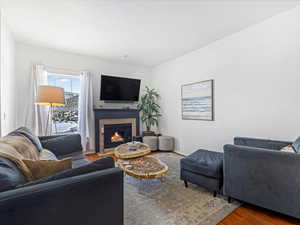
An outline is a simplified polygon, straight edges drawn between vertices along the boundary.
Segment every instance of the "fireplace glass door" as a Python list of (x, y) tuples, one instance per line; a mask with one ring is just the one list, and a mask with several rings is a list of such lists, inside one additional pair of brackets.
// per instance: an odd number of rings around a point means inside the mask
[(111, 148), (116, 147), (121, 144), (129, 142), (132, 140), (132, 124), (128, 123), (129, 124), (114, 124), (104, 125), (104, 148)]

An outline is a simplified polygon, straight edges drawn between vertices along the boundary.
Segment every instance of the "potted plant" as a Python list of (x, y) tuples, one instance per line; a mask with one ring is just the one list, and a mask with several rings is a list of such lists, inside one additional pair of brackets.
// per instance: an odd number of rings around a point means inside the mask
[(141, 116), (142, 123), (146, 125), (146, 131), (143, 131), (143, 136), (152, 136), (156, 134), (151, 130), (152, 125), (153, 126), (158, 126), (158, 120), (161, 115), (160, 112), (160, 107), (157, 102), (159, 97), (159, 95), (155, 89), (150, 89), (150, 88), (146, 86), (145, 91), (146, 92), (142, 95), (141, 100), (137, 106), (142, 115)]

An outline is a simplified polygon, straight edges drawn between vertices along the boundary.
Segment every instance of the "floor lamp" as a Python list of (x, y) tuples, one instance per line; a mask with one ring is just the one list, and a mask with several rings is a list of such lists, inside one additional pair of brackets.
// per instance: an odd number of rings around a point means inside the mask
[(52, 133), (52, 120), (53, 110), (53, 106), (64, 106), (65, 102), (64, 89), (59, 87), (46, 85), (42, 85), (38, 87), (37, 93), (36, 104), (44, 106), (49, 106), (48, 115), (46, 125), (45, 135), (47, 135), (48, 128), (49, 126), (49, 121), (50, 123), (50, 136)]

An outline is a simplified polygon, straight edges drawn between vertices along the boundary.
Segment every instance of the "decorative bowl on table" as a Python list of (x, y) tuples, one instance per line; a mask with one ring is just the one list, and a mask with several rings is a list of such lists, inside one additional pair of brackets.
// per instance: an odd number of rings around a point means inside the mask
[(129, 151), (130, 150), (131, 151), (135, 151), (139, 148), (140, 144), (140, 142), (138, 142), (132, 141), (134, 142), (129, 142), (127, 143)]

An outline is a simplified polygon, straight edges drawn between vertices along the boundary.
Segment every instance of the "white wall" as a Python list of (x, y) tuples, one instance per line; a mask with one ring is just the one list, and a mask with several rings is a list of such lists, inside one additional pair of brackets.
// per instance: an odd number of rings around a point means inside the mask
[[(209, 45), (205, 47), (163, 64), (154, 69), (154, 85), (159, 91), (162, 97), (161, 102), (163, 113), (160, 125), (161, 132), (176, 137), (177, 151), (188, 154), (199, 148), (205, 148), (222, 152), (222, 146), (227, 143), (232, 143), (234, 136), (245, 136), (291, 140), (300, 135), (300, 87), (300, 7), (294, 9), (273, 17), (261, 23), (248, 28)], [(215, 121), (211, 122), (206, 121), (186, 120), (181, 120), (181, 105), (180, 94), (182, 84), (200, 81), (210, 79), (215, 79)]]
[[(17, 125), (20, 126), (24, 124), (25, 116), (24, 111), (27, 101), (27, 95), (30, 81), (29, 77), (31, 70), (33, 64), (43, 64), (47, 66), (70, 71), (79, 71), (86, 70), (92, 73), (94, 81), (93, 83), (94, 87), (94, 105), (98, 106), (103, 103), (99, 101), (100, 91), (100, 74), (112, 75), (116, 75), (135, 78), (142, 79), (142, 84), (141, 91), (145, 85), (149, 84), (150, 74), (150, 68), (140, 66), (130, 65), (108, 61), (93, 57), (78, 55), (45, 48), (28, 45), (21, 43), (16, 43), (16, 72), (18, 79), (18, 106)], [(106, 105), (106, 107), (112, 107), (116, 105)], [(117, 105), (119, 108), (121, 105)]]
[(1, 12), (1, 135), (5, 135), (16, 127), (16, 100), (17, 96), (16, 87), (15, 64), (15, 43), (14, 38), (8, 26), (7, 26), (5, 17), (3, 16), (3, 12)]

